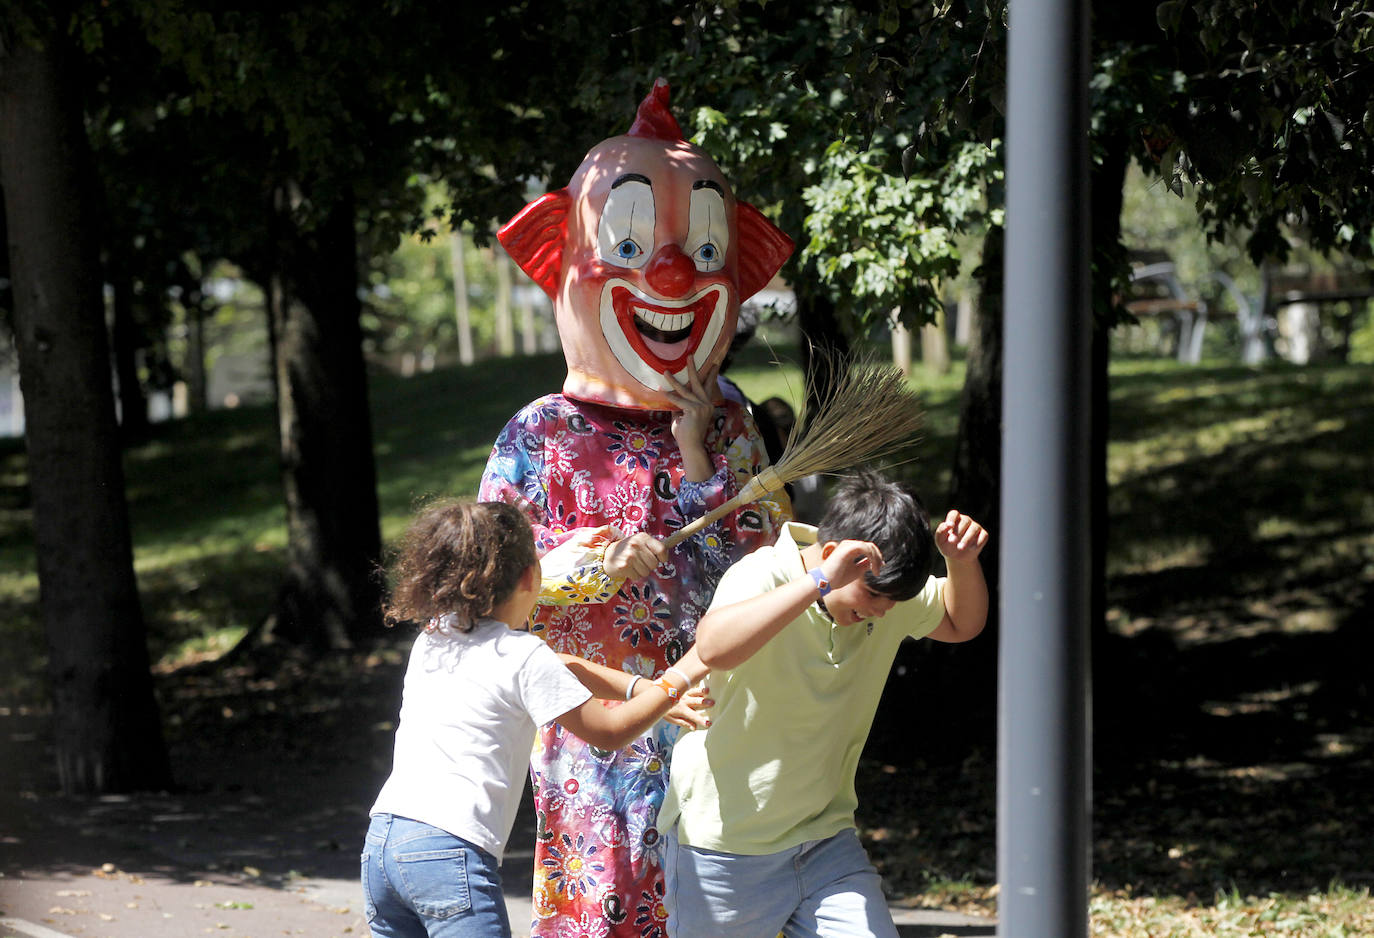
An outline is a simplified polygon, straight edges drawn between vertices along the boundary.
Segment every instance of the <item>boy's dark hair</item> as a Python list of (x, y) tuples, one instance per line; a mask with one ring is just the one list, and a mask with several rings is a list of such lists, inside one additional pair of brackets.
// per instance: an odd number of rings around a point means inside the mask
[(892, 481), (872, 470), (860, 470), (844, 477), (830, 497), (823, 517), (818, 527), (818, 540), (822, 543), (850, 539), (873, 542), (881, 551), (883, 563), (878, 575), (866, 574), (865, 581), (872, 589), (895, 600), (909, 600), (922, 590), (933, 568), (933, 542), (927, 510), (910, 485)]
[(384, 612), (388, 625), (400, 621), (429, 622), (452, 613), (459, 631), (467, 631), (511, 595), (524, 572), (538, 560), (529, 520), (515, 507), (505, 503), (444, 500), (430, 505), (416, 517), (396, 547), (392, 568), (393, 590)]

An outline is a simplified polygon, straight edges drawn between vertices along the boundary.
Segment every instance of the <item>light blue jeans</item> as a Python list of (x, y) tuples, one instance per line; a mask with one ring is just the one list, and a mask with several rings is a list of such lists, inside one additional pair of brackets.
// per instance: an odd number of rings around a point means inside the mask
[(675, 938), (775, 938), (780, 932), (789, 938), (898, 938), (881, 886), (880, 879), (852, 827), (823, 840), (807, 842), (782, 852), (762, 855), (741, 855), (709, 851), (679, 844), (674, 832), (667, 835), (664, 843), (665, 902), (669, 915), (669, 934)]
[(373, 938), (510, 938), (511, 933), (496, 859), (490, 854), (441, 829), (402, 817), (385, 814), (372, 817), (361, 856), (361, 878), (365, 901), (365, 913)]

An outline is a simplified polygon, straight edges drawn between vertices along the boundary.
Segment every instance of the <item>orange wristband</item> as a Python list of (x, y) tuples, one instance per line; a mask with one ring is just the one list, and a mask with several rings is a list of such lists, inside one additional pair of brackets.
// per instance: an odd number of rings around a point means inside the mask
[(659, 678), (653, 682), (653, 686), (658, 688), (666, 693), (671, 700), (677, 700), (682, 692), (674, 686), (667, 680), (666, 676)]

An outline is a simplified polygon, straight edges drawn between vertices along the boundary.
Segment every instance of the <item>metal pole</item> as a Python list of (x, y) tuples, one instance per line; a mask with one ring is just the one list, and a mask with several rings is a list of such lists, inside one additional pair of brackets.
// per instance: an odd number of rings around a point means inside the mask
[(1088, 935), (1087, 901), (1091, 861), (1088, 644), (1090, 539), (1088, 449), (1092, 397), (1087, 132), (1088, 21), (1083, 0), (1009, 0), (1007, 172), (1007, 229), (1004, 292), (1005, 365), (1004, 372), (1000, 590), (998, 830), (999, 933), (1008, 938), (1077, 938)]

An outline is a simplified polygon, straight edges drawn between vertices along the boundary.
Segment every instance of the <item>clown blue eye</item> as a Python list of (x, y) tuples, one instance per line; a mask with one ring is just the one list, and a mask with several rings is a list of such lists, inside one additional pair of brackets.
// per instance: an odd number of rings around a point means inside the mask
[(614, 250), (617, 257), (621, 259), (631, 259), (642, 253), (640, 247), (631, 239), (624, 239), (615, 246)]
[(708, 262), (714, 261), (718, 257), (718, 252), (716, 246), (710, 243), (706, 243), (699, 248), (697, 253), (699, 258), (703, 261)]

